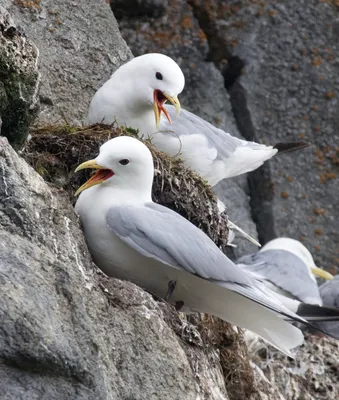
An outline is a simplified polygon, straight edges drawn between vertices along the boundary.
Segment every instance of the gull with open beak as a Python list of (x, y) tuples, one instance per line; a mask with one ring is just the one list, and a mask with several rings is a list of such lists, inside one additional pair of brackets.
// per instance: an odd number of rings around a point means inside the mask
[(327, 280), (333, 279), (333, 276), (328, 272), (315, 266), (314, 260), (310, 252), (300, 241), (290, 238), (281, 237), (270, 241), (257, 253), (241, 257), (237, 262), (256, 278), (262, 281), (268, 287), (272, 290), (285, 296), (310, 304), (322, 305), (322, 301), (315, 276)]
[[(161, 298), (165, 298), (173, 304), (183, 306), (182, 311), (206, 312), (241, 327), (251, 330), (285, 353), (291, 355), (290, 350), (303, 342), (302, 332), (284, 319), (307, 323), (304, 319), (297, 315), (299, 302), (295, 301), (297, 313), (292, 312), (281, 303), (270, 290), (244, 270), (236, 265), (199, 229), (174, 211), (153, 202), (151, 196), (154, 173), (153, 160), (150, 151), (141, 141), (131, 137), (121, 136), (102, 144), (97, 158), (80, 165), (77, 169), (92, 168), (98, 171), (76, 192), (80, 195), (75, 208), (81, 220), (88, 246), (94, 261), (107, 275), (131, 281), (150, 292)], [(327, 310), (332, 317), (339, 318), (339, 310)]]
[(223, 179), (243, 174), (257, 168), (276, 154), (294, 150), (308, 146), (303, 142), (297, 142), (268, 146), (239, 139), (216, 127), (200, 117), (181, 108), (178, 96), (184, 89), (185, 79), (182, 71), (178, 64), (171, 58), (162, 54), (145, 54), (131, 60), (116, 70), (111, 77), (95, 94), (89, 107), (88, 124), (101, 123), (110, 124), (117, 120), (120, 125), (138, 129), (140, 137), (151, 137), (153, 143), (160, 150), (174, 156), (179, 156), (185, 161), (186, 165), (196, 171), (213, 186)]
[[(196, 115), (186, 110), (180, 108), (178, 96), (184, 88), (185, 80), (182, 70), (174, 60), (162, 54), (145, 54), (131, 60), (116, 70), (111, 77), (95, 94), (89, 107), (88, 124), (101, 123), (112, 124), (116, 119), (120, 125), (124, 125), (138, 130), (139, 136), (145, 138), (150, 137), (156, 147), (172, 156), (180, 156), (188, 167), (196, 171), (212, 186), (216, 185), (221, 180), (243, 174), (259, 167), (267, 160), (276, 154), (294, 150), (308, 146), (303, 142), (289, 143), (270, 146), (239, 139), (218, 128)], [(237, 230), (255, 244), (261, 246), (234, 224), (230, 222), (230, 228)], [(221, 212), (226, 208), (220, 200), (218, 204)]]

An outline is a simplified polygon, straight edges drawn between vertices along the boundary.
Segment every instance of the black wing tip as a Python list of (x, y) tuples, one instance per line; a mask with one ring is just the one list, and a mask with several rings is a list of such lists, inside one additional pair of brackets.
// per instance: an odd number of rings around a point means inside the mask
[(281, 143), (280, 142), (274, 145), (273, 148), (278, 150), (278, 153), (276, 154), (282, 154), (298, 150), (306, 148), (310, 146), (310, 143), (309, 143), (301, 141), (297, 142), (293, 142)]
[(313, 305), (305, 303), (301, 303), (298, 308), (297, 315), (304, 319), (308, 322), (303, 324), (307, 326), (307, 327), (326, 335), (334, 339), (338, 339), (338, 337), (323, 329), (317, 324), (323, 322), (339, 322), (339, 309), (337, 308), (318, 306), (320, 305)]
[(301, 303), (298, 308), (297, 315), (307, 320), (318, 321), (339, 321), (339, 308), (319, 306), (320, 305), (314, 305), (305, 303)]

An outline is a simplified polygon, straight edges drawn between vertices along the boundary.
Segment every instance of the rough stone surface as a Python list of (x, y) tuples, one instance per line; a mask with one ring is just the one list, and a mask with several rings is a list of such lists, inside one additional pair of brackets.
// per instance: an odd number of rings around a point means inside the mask
[[(135, 56), (150, 52), (161, 52), (171, 57), (178, 62), (184, 73), (186, 82), (184, 92), (179, 96), (182, 106), (219, 127), (234, 135), (239, 136), (234, 120), (228, 95), (224, 87), (223, 77), (212, 62), (207, 60), (209, 52), (209, 48), (205, 34), (200, 28), (197, 20), (194, 16), (190, 5), (185, 0), (174, 0), (168, 5), (165, 16), (157, 18), (152, 18), (148, 16), (134, 17), (128, 15), (120, 16), (118, 20), (121, 33)], [(229, 179), (220, 183), (215, 190), (219, 198), (225, 202), (230, 220), (238, 225), (253, 237), (257, 237), (256, 228), (250, 216), (250, 210), (246, 177), (242, 176), (234, 179)], [(236, 250), (237, 255), (247, 253), (256, 249), (251, 243), (237, 235), (235, 242), (238, 246)], [(115, 1), (110, 4), (115, 13)]]
[(294, 360), (283, 355), (264, 343), (261, 339), (249, 333), (246, 335), (250, 356), (252, 359), (256, 381), (258, 385), (259, 392), (257, 395), (260, 399), (275, 400), (287, 400), (291, 399), (314, 400), (337, 400), (339, 392), (339, 363), (338, 359), (339, 341), (334, 339), (307, 334), (304, 344), (299, 348), (294, 351)]
[[(258, 190), (256, 211), (263, 210), (264, 221), (274, 221), (268, 229), (263, 222), (258, 233), (263, 232), (264, 242), (272, 239), (275, 235), (292, 237), (303, 241), (312, 253), (318, 265), (337, 272), (339, 235), (338, 231), (339, 203), (337, 197), (337, 189), (339, 181), (338, 156), (338, 132), (339, 60), (337, 51), (339, 18), (338, 2), (310, 0), (277, 2), (273, 0), (262, 2), (230, 1), (225, 4), (220, 0), (206, 2), (205, 13), (213, 23), (209, 28), (215, 36), (221, 37), (231, 53), (246, 62), (246, 69), (239, 79), (239, 84), (233, 105), (240, 108), (238, 121), (245, 120), (243, 128), (252, 131), (261, 141), (276, 142), (302, 139), (313, 143), (311, 148), (272, 159), (270, 163), (271, 169), (271, 178), (264, 174), (262, 178), (253, 182), (252, 191)], [(273, 185), (262, 185), (267, 176)], [(239, 94), (242, 89), (242, 100)]]
[(214, 348), (204, 348), (199, 332), (187, 322), (176, 317), (175, 324), (183, 339), (178, 338), (163, 318), (171, 319), (171, 308), (163, 303), (158, 304), (146, 293), (133, 284), (107, 278), (97, 272), (91, 262), (78, 221), (70, 204), (63, 192), (52, 190), (35, 171), (19, 158), (4, 138), (0, 138), (0, 168), (2, 172), (0, 183), (0, 277), (1, 291), (0, 314), (0, 397), (5, 400), (32, 399), (129, 399), (228, 399), (226, 392), (218, 355)]
[(2, 135), (6, 136), (12, 145), (18, 148), (23, 145), (28, 135), (29, 126), (33, 121), (36, 116), (38, 109), (38, 93), (40, 78), (38, 71), (38, 50), (34, 43), (16, 26), (9, 14), (4, 8), (0, 6), (0, 117), (2, 117)]
[(110, 0), (110, 4), (112, 9), (114, 9), (114, 14), (117, 18), (121, 18), (125, 16), (136, 17), (140, 16), (159, 17), (165, 13), (168, 6), (168, 0)]
[(17, 24), (21, 26), (29, 38), (33, 40), (39, 49), (39, 69), (41, 73), (41, 86), (40, 93), (41, 111), (39, 115), (39, 123), (67, 122), (81, 124), (86, 118), (89, 104), (92, 97), (99, 86), (106, 81), (112, 72), (131, 57), (130, 51), (119, 33), (118, 27), (107, 3), (103, 0), (92, 0), (76, 2), (69, 0), (34, 0), (30, 1), (22, 0), (0, 0), (0, 4), (8, 10)]

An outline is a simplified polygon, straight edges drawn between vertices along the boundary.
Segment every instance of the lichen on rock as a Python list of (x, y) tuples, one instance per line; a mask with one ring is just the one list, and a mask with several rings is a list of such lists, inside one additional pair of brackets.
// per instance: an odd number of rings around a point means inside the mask
[(27, 138), (29, 126), (34, 120), (37, 114), (38, 108), (38, 92), (40, 80), (40, 75), (38, 71), (38, 49), (30, 39), (26, 37), (22, 30), (16, 26), (8, 13), (4, 8), (0, 7), (0, 116), (2, 119), (2, 135), (7, 137), (11, 144), (16, 148), (21, 147)]

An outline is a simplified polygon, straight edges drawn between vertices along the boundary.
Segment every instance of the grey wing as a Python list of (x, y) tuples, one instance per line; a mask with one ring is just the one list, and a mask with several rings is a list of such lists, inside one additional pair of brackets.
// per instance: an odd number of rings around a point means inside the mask
[(166, 105), (166, 108), (172, 120), (172, 125), (168, 125), (167, 120), (160, 126), (160, 130), (165, 127), (174, 131), (179, 135), (187, 135), (197, 133), (203, 133), (207, 138), (211, 147), (215, 147), (217, 150), (219, 159), (229, 158), (235, 151), (239, 147), (248, 147), (254, 149), (258, 149), (267, 148), (267, 146), (253, 142), (239, 139), (224, 131), (214, 126), (205, 120), (190, 112), (184, 109), (182, 109), (179, 115), (176, 115), (174, 106)]
[(321, 301), (317, 284), (310, 276), (306, 265), (300, 259), (290, 252), (282, 250), (269, 250), (243, 257), (237, 260), (237, 264), (254, 274), (257, 279), (266, 280), (288, 293), (293, 297), (300, 301), (315, 304), (321, 304)]
[(299, 318), (287, 309), (268, 291), (262, 290), (253, 278), (243, 271), (224, 255), (213, 242), (199, 229), (175, 212), (155, 203), (148, 203), (141, 207), (127, 206), (118, 206), (110, 208), (106, 216), (107, 228), (130, 246), (144, 256), (158, 260), (165, 264), (184, 270), (205, 279), (216, 281), (222, 286), (254, 301), (274, 311), (295, 319)]
[(339, 308), (339, 275), (338, 275), (334, 277), (334, 279), (326, 282), (319, 287), (320, 295), (322, 299), (323, 303), (324, 306), (333, 307)]
[(222, 253), (210, 238), (206, 236), (203, 232), (178, 214), (171, 210), (155, 203), (147, 203), (143, 207), (125, 206), (111, 207), (106, 216), (106, 220), (109, 230), (114, 233), (121, 239), (144, 256), (154, 258), (166, 264), (182, 269), (206, 279), (232, 281), (242, 284), (250, 284), (250, 278)]
[[(328, 281), (321, 285), (319, 289), (322, 300), (324, 306), (330, 307), (334, 307), (339, 308), (339, 274), (332, 280)], [(315, 324), (336, 338), (339, 339), (339, 322), (320, 322)]]

